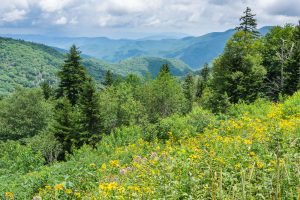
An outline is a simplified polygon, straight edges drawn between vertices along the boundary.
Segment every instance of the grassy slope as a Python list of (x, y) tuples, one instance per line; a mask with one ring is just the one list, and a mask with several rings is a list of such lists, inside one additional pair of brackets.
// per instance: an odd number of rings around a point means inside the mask
[[(126, 128), (113, 135), (105, 137), (96, 149), (85, 147), (75, 153), (69, 161), (42, 168), (34, 172), (26, 174), (17, 174), (6, 178), (0, 177), (0, 192), (10, 191), (21, 199), (31, 199), (34, 194), (39, 195), (46, 199), (93, 199), (159, 199), (163, 198), (172, 199), (242, 199), (273, 199), (275, 194), (280, 199), (296, 199), (299, 185), (299, 146), (300, 120), (300, 91), (282, 104), (274, 104), (263, 101), (259, 101), (252, 105), (239, 104), (229, 111), (228, 120), (219, 120), (207, 126), (203, 133), (191, 135), (185, 135), (185, 128), (178, 137), (173, 137), (164, 144), (157, 141), (147, 142), (143, 138), (143, 131), (139, 128)], [(189, 114), (187, 118), (194, 116)], [(201, 112), (196, 115), (201, 116)]]

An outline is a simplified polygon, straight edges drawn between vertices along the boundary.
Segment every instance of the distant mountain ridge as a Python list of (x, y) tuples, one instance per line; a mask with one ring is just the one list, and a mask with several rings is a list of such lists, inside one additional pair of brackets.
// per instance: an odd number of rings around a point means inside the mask
[[(67, 50), (72, 44), (76, 44), (84, 54), (109, 62), (117, 63), (125, 59), (136, 57), (151, 57), (172, 58), (176, 58), (184, 62), (193, 69), (199, 69), (206, 63), (210, 63), (215, 58), (222, 53), (227, 40), (231, 37), (235, 30), (231, 29), (224, 32), (216, 32), (210, 33), (197, 37), (186, 37), (178, 39), (171, 39), (160, 36), (147, 37), (143, 39), (139, 39), (135, 40), (131, 39), (111, 39), (104, 37), (96, 37), (92, 38), (84, 37), (53, 37), (37, 35), (2, 35), (7, 37), (40, 43)], [(273, 27), (266, 26), (258, 30), (264, 35)]]
[[(7, 38), (0, 38), (0, 95), (6, 95), (13, 91), (18, 87), (37, 87), (42, 81), (47, 81), (54, 84), (57, 83), (57, 74), (64, 62), (66, 50), (55, 48), (40, 44)], [(131, 58), (118, 63), (113, 64), (83, 55), (82, 63), (87, 69), (93, 78), (100, 84), (102, 83), (104, 75), (107, 70), (111, 70), (114, 74), (124, 76), (131, 73), (142, 76), (148, 73), (154, 77), (156, 76), (162, 64), (168, 63), (170, 66), (171, 73), (176, 76), (183, 76), (192, 71), (191, 70), (188, 65), (177, 59), (170, 59), (151, 57)]]

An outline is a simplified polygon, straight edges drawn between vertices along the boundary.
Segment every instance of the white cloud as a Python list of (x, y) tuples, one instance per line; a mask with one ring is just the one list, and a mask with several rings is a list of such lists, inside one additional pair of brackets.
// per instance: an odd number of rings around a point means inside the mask
[(64, 25), (67, 24), (68, 21), (66, 17), (60, 17), (60, 18), (54, 21), (54, 24), (60, 25)]
[(9, 26), (11, 22), (17, 23), (19, 27), (33, 28), (40, 29), (45, 28), (56, 29), (58, 24), (66, 33), (71, 26), (73, 32), (81, 33), (86, 35), (95, 30), (99, 32), (105, 29), (110, 30), (116, 29), (118, 31), (150, 31), (185, 32), (191, 34), (200, 34), (212, 31), (222, 31), (236, 26), (239, 22), (239, 18), (246, 6), (250, 6), (257, 15), (259, 25), (269, 25), (282, 24), (288, 22), (295, 23), (300, 16), (300, 0), (0, 0), (0, 20), (1, 24), (0, 27)]
[(71, 0), (41, 0), (39, 4), (39, 5), (43, 11), (49, 12), (53, 12), (58, 11), (64, 8), (73, 1)]
[(3, 16), (2, 16), (0, 21), (7, 22), (12, 22), (17, 21), (23, 19), (26, 13), (26, 11), (25, 10), (21, 10), (15, 9), (17, 10), (13, 10), (3, 14)]

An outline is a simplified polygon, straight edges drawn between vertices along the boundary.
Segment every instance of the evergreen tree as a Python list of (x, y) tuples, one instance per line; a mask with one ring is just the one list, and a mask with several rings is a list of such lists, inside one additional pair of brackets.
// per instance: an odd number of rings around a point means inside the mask
[(210, 69), (207, 63), (206, 62), (200, 72), (200, 76), (201, 76), (204, 82), (207, 82), (209, 78), (210, 70)]
[(197, 80), (196, 90), (196, 94), (194, 95), (198, 98), (201, 98), (203, 94), (205, 87), (205, 85), (203, 80), (200, 76)]
[(51, 127), (52, 131), (57, 139), (62, 145), (63, 151), (66, 152), (71, 153), (73, 145), (74, 147), (78, 146), (80, 139), (79, 124), (78, 119), (79, 119), (77, 107), (72, 106), (72, 105), (67, 97), (63, 97), (62, 99), (59, 99), (55, 107), (54, 119), (53, 123)]
[(114, 82), (114, 76), (112, 72), (110, 71), (112, 70), (107, 70), (107, 72), (106, 72), (104, 80), (103, 85), (107, 87), (112, 86)]
[(43, 81), (45, 82), (42, 82), (40, 86), (43, 92), (44, 98), (47, 100), (52, 96), (54, 92), (52, 87), (50, 85), (48, 81)]
[(169, 64), (165, 63), (167, 64), (163, 64), (160, 70), (159, 75), (166, 74), (170, 74), (170, 69)]
[(262, 92), (262, 87), (263, 81), (265, 77), (266, 72), (265, 68), (261, 65), (262, 57), (260, 53), (261, 46), (261, 42), (253, 37), (245, 31), (240, 31), (235, 33), (232, 38), (228, 41), (224, 51), (223, 55), (216, 59), (213, 66), (213, 72), (212, 87), (220, 96), (226, 93), (231, 103), (238, 103), (239, 100), (244, 100), (247, 102), (251, 102), (258, 98)]
[(83, 90), (80, 98), (80, 102), (79, 106), (80, 110), (80, 121), (81, 127), (80, 125), (81, 130), (80, 137), (81, 144), (80, 145), (84, 143), (88, 144), (92, 144), (94, 145), (100, 138), (101, 126), (101, 122), (99, 114), (100, 110), (99, 105), (99, 99), (93, 80), (89, 77), (83, 86)]
[(202, 94), (203, 94), (204, 90), (208, 85), (208, 82), (210, 74), (211, 69), (209, 67), (207, 63), (206, 63), (200, 71), (200, 76), (197, 81), (196, 90), (196, 96), (197, 98), (201, 98)]
[(86, 80), (87, 73), (85, 68), (81, 65), (81, 61), (80, 52), (74, 44), (70, 49), (69, 53), (67, 55), (67, 59), (66, 59), (61, 71), (60, 71), (58, 75), (60, 79), (60, 82), (58, 92), (58, 97), (62, 97), (65, 96), (69, 99), (70, 103), (74, 106), (77, 102), (79, 98), (82, 91), (82, 87), (84, 84)]
[(185, 97), (187, 101), (187, 112), (190, 112), (192, 109), (192, 105), (194, 101), (195, 95), (195, 85), (194, 78), (192, 74), (188, 74), (185, 79), (183, 85), (183, 90)]
[(141, 84), (142, 82), (140, 77), (134, 74), (130, 74), (126, 76), (125, 81), (127, 83), (134, 87), (135, 87)]
[(242, 31), (243, 31), (251, 33), (255, 36), (258, 36), (259, 34), (259, 32), (257, 30), (257, 23), (255, 18), (253, 18), (257, 15), (251, 13), (251, 10), (248, 6), (244, 12), (243, 11), (244, 15), (240, 19), (241, 22), (239, 26), (235, 28), (237, 29), (235, 30)]

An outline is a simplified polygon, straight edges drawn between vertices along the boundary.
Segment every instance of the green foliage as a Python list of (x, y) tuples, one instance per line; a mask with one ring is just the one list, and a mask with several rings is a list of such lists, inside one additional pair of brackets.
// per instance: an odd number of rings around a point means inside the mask
[(261, 118), (262, 118), (265, 116), (271, 111), (272, 107), (272, 103), (269, 101), (265, 99), (257, 99), (256, 101), (251, 104), (248, 104), (244, 102), (239, 102), (241, 103), (231, 105), (228, 109), (226, 113), (228, 115), (232, 117), (237, 118), (242, 117), (246, 113), (250, 116), (255, 116)]
[(59, 143), (53, 133), (48, 130), (46, 130), (41, 133), (25, 140), (26, 145), (31, 148), (33, 152), (43, 155), (44, 158), (48, 164), (52, 163), (58, 160), (59, 156), (63, 153), (62, 151), (62, 147), (61, 143)]
[(70, 48), (70, 52), (67, 55), (67, 59), (66, 59), (61, 71), (58, 74), (60, 81), (58, 91), (58, 97), (62, 97), (64, 96), (68, 98), (70, 102), (73, 106), (76, 104), (80, 97), (80, 93), (82, 92), (82, 87), (84, 84), (87, 78), (87, 74), (86, 69), (82, 66), (81, 61), (80, 52), (77, 47), (74, 45)]
[(290, 97), (284, 102), (283, 107), (284, 109), (283, 110), (285, 115), (288, 116), (298, 114), (300, 111), (300, 91), (299, 91), (294, 94), (294, 95)]
[(47, 100), (52, 97), (54, 97), (55, 92), (54, 91), (54, 90), (51, 85), (50, 85), (48, 81), (45, 81), (41, 83), (40, 86), (43, 92), (44, 98)]
[(261, 42), (248, 33), (243, 31), (240, 31), (235, 33), (233, 37), (229, 40), (224, 50), (224, 54), (215, 60), (213, 67), (213, 73), (212, 86), (215, 91), (220, 95), (227, 94), (231, 103), (236, 103), (240, 100), (244, 100), (248, 102), (253, 102), (256, 98), (260, 96), (262, 92), (262, 84), (264, 80), (266, 72), (265, 68), (261, 65), (262, 59), (261, 55), (259, 51), (261, 47)]
[(104, 81), (103, 85), (109, 87), (107, 86), (112, 86), (114, 82), (113, 72), (112, 74), (111, 70), (108, 70), (105, 75)]
[(140, 76), (138, 77), (143, 77), (147, 75), (147, 74), (151, 74), (152, 77), (156, 77), (159, 72), (162, 65), (167, 63), (169, 66), (171, 74), (175, 76), (184, 76), (193, 70), (185, 63), (180, 60), (172, 58), (147, 57), (146, 57), (135, 57), (120, 61), (117, 63), (108, 63), (92, 58), (83, 59), (83, 63), (87, 68), (90, 74), (99, 82), (105, 82), (104, 78), (109, 70), (116, 75), (120, 75), (124, 77), (130, 74), (134, 74)]
[(203, 132), (205, 128), (209, 126), (209, 125), (213, 126), (215, 123), (215, 116), (210, 112), (201, 108), (202, 107), (195, 107), (189, 114), (185, 116), (181, 116), (177, 114), (175, 114), (169, 117), (162, 119), (157, 123), (156, 132), (157, 137), (160, 139), (166, 140), (171, 138), (177, 140), (184, 138), (190, 137)]
[(155, 80), (147, 82), (143, 85), (137, 89), (137, 97), (144, 106), (149, 117), (150, 122), (156, 122), (160, 118), (166, 117), (171, 115), (175, 113), (183, 113), (185, 108), (185, 100), (182, 87), (176, 78), (172, 77), (169, 73), (161, 72)]
[(296, 78), (299, 72), (297, 72), (297, 59), (293, 61), (292, 57), (294, 51), (296, 53), (294, 48), (295, 42), (293, 41), (294, 31), (294, 27), (290, 25), (287, 25), (283, 27), (277, 26), (271, 29), (269, 33), (263, 38), (264, 45), (262, 50), (263, 60), (263, 65), (266, 67), (267, 71), (266, 79), (264, 84), (266, 94), (272, 99), (278, 100), (280, 94), (284, 95), (287, 94), (291, 94), (295, 92), (297, 84), (294, 82), (297, 82)]
[(211, 89), (212, 88), (207, 87), (203, 92), (203, 94), (201, 98), (199, 100), (199, 104), (205, 108), (215, 113), (225, 113), (230, 106), (231, 105), (230, 100), (226, 92), (222, 94), (223, 93), (218, 93)]
[(100, 107), (100, 114), (101, 122), (105, 131), (109, 133), (113, 129), (114, 129), (123, 125), (131, 125), (141, 123), (143, 123), (147, 117), (144, 112), (145, 112), (145, 108), (143, 106), (139, 101), (134, 98), (133, 93), (133, 87), (126, 83), (122, 83), (118, 85), (106, 88), (100, 95), (99, 103)]
[(101, 125), (101, 121), (99, 111), (100, 111), (99, 104), (99, 97), (96, 90), (95, 85), (92, 79), (88, 77), (88, 79), (84, 84), (82, 88), (82, 92), (80, 96), (79, 102), (80, 116), (80, 122), (81, 128), (80, 132), (81, 136), (80, 137), (81, 143), (91, 144), (95, 145), (100, 139)]
[(16, 173), (23, 173), (21, 174), (27, 173), (38, 170), (41, 166), (43, 166), (45, 161), (43, 157), (40, 153), (36, 153), (28, 146), (21, 145), (19, 142), (12, 141), (9, 141), (5, 142), (0, 142), (0, 156), (1, 160), (0, 165), (0, 175), (2, 179), (4, 175), (6, 177), (9, 175)]
[(0, 140), (17, 140), (23, 138), (34, 136), (44, 130), (48, 125), (51, 119), (52, 111), (52, 105), (46, 102), (40, 89), (22, 89), (20, 88), (14, 93), (8, 96), (0, 101)]
[(79, 110), (77, 106), (73, 107), (69, 100), (65, 97), (58, 100), (57, 101), (55, 107), (54, 119), (52, 124), (51, 126), (51, 130), (54, 134), (58, 141), (62, 144), (63, 148), (63, 152), (67, 152), (70, 153), (72, 149), (72, 146), (78, 146), (81, 144), (80, 137), (80, 129), (79, 116)]
[(186, 112), (190, 112), (192, 110), (192, 106), (195, 99), (195, 91), (196, 93), (195, 86), (195, 81), (193, 75), (189, 74), (188, 74), (185, 79), (183, 85), (183, 90), (185, 97), (187, 101), (187, 105)]
[(57, 79), (55, 75), (59, 67), (62, 63), (64, 56), (52, 48), (43, 45), (17, 40), (2, 38), (0, 36), (0, 69), (1, 73), (0, 84), (1, 86), (0, 91), (0, 95), (6, 95), (15, 90), (15, 88), (22, 86), (23, 87), (37, 87), (41, 83), (46, 80), (50, 81), (52, 83), (56, 83)]
[(259, 34), (258, 30), (257, 29), (257, 23), (255, 18), (253, 18), (257, 15), (251, 13), (251, 10), (248, 6), (244, 12), (245, 15), (240, 18), (241, 23), (240, 24), (236, 29), (239, 31), (242, 31), (250, 33), (254, 35), (254, 36), (258, 36)]

